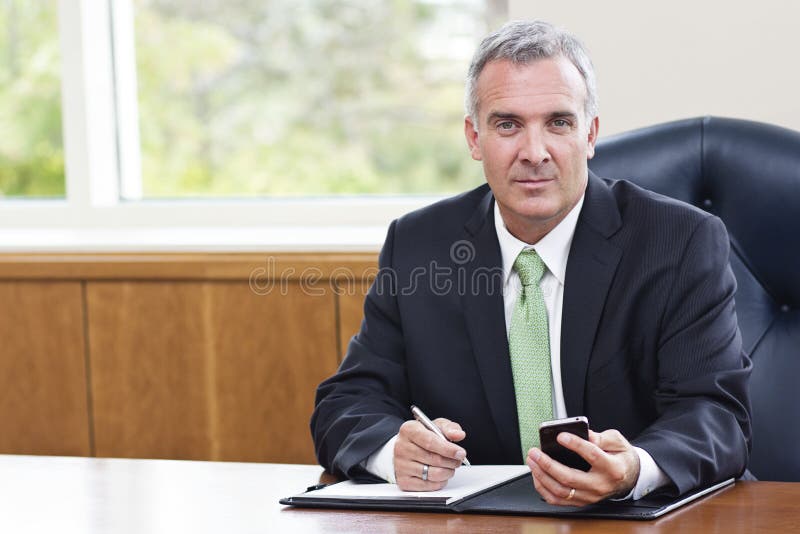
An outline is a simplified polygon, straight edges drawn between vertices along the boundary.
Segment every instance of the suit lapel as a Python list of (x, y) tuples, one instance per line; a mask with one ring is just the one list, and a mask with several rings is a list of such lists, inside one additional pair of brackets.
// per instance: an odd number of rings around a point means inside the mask
[(584, 411), (584, 397), (587, 369), (599, 321), (602, 314), (607, 294), (623, 251), (608, 239), (621, 227), (621, 219), (615, 198), (606, 184), (590, 172), (584, 203), (575, 231), (568, 259), (565, 280), (562, 314), (561, 345), (561, 371), (566, 409), (569, 416), (583, 415)]
[(466, 270), (466, 288), (461, 297), (468, 332), (486, 397), (507, 462), (520, 463), (519, 431), (516, 415), (516, 406), (505, 321), (503, 294), (502, 259), (494, 222), (492, 193), (488, 191), (475, 213), (465, 226), (468, 240), (475, 248), (474, 260), (462, 265)]

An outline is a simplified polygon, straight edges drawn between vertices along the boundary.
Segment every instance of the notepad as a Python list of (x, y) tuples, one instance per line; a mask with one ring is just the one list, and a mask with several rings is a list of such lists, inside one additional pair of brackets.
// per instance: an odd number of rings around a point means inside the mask
[(301, 507), (343, 509), (462, 513), (492, 513), (543, 516), (646, 520), (658, 518), (689, 503), (704, 498), (733, 485), (734, 479), (729, 479), (707, 487), (697, 488), (677, 497), (655, 493), (636, 501), (604, 501), (581, 507), (558, 506), (547, 503), (536, 491), (528, 467), (520, 465), (484, 466), (461, 466), (444, 489), (430, 492), (404, 492), (393, 484), (360, 484), (348, 481), (331, 485), (324, 488), (281, 499), (280, 504)]
[(411, 502), (423, 506), (427, 505), (446, 506), (451, 505), (499, 486), (522, 476), (530, 476), (530, 469), (524, 465), (481, 465), (477, 466), (460, 466), (442, 490), (424, 492), (404, 491), (395, 484), (384, 483), (368, 484), (346, 481), (330, 485), (318, 490), (314, 490), (292, 497), (295, 502), (327, 500), (332, 502), (339, 501), (351, 503), (360, 501), (376, 503), (380, 502), (389, 503)]

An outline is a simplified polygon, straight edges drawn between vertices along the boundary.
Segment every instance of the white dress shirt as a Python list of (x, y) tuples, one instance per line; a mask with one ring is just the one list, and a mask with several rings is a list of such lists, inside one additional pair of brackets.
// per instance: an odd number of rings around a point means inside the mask
[[(504, 300), (505, 322), (508, 333), (514, 308), (522, 288), (519, 276), (513, 269), (513, 265), (520, 252), (527, 249), (535, 249), (547, 268), (540, 282), (548, 317), (551, 356), (553, 413), (555, 418), (567, 418), (561, 375), (561, 324), (564, 284), (567, 261), (577, 222), (584, 200), (583, 195), (579, 201), (561, 222), (538, 242), (532, 245), (519, 240), (508, 231), (496, 203), (494, 207), (495, 228), (500, 246), (504, 278), (503, 296)], [(634, 489), (625, 497), (637, 499), (668, 483), (669, 479), (645, 450), (635, 447), (640, 459), (640, 474)], [(393, 454), (397, 436), (394, 436), (380, 449), (366, 460), (365, 468), (371, 473), (390, 482), (395, 483)]]

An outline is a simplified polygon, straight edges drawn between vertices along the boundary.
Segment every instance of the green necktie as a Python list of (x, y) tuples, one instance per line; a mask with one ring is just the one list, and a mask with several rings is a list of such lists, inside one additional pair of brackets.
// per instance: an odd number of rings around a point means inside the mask
[(548, 320), (544, 299), (539, 284), (545, 270), (545, 264), (534, 250), (523, 250), (514, 262), (514, 269), (519, 275), (522, 285), (522, 291), (514, 307), (509, 334), (509, 344), (519, 423), (522, 453), (525, 458), (530, 447), (539, 446), (538, 427), (541, 422), (552, 419), (552, 386)]

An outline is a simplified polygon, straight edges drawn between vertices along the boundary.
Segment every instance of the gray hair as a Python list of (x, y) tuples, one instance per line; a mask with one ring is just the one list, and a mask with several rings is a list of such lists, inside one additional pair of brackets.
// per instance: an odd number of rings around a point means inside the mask
[(586, 97), (584, 106), (587, 122), (594, 118), (598, 111), (598, 102), (596, 82), (593, 65), (583, 44), (573, 35), (544, 21), (510, 21), (495, 32), (483, 39), (474, 55), (469, 69), (466, 83), (465, 104), (466, 113), (472, 118), (473, 124), (477, 131), (477, 110), (478, 104), (477, 81), (485, 65), (490, 61), (506, 59), (516, 64), (526, 64), (535, 60), (563, 56), (575, 66), (584, 80), (586, 87)]

